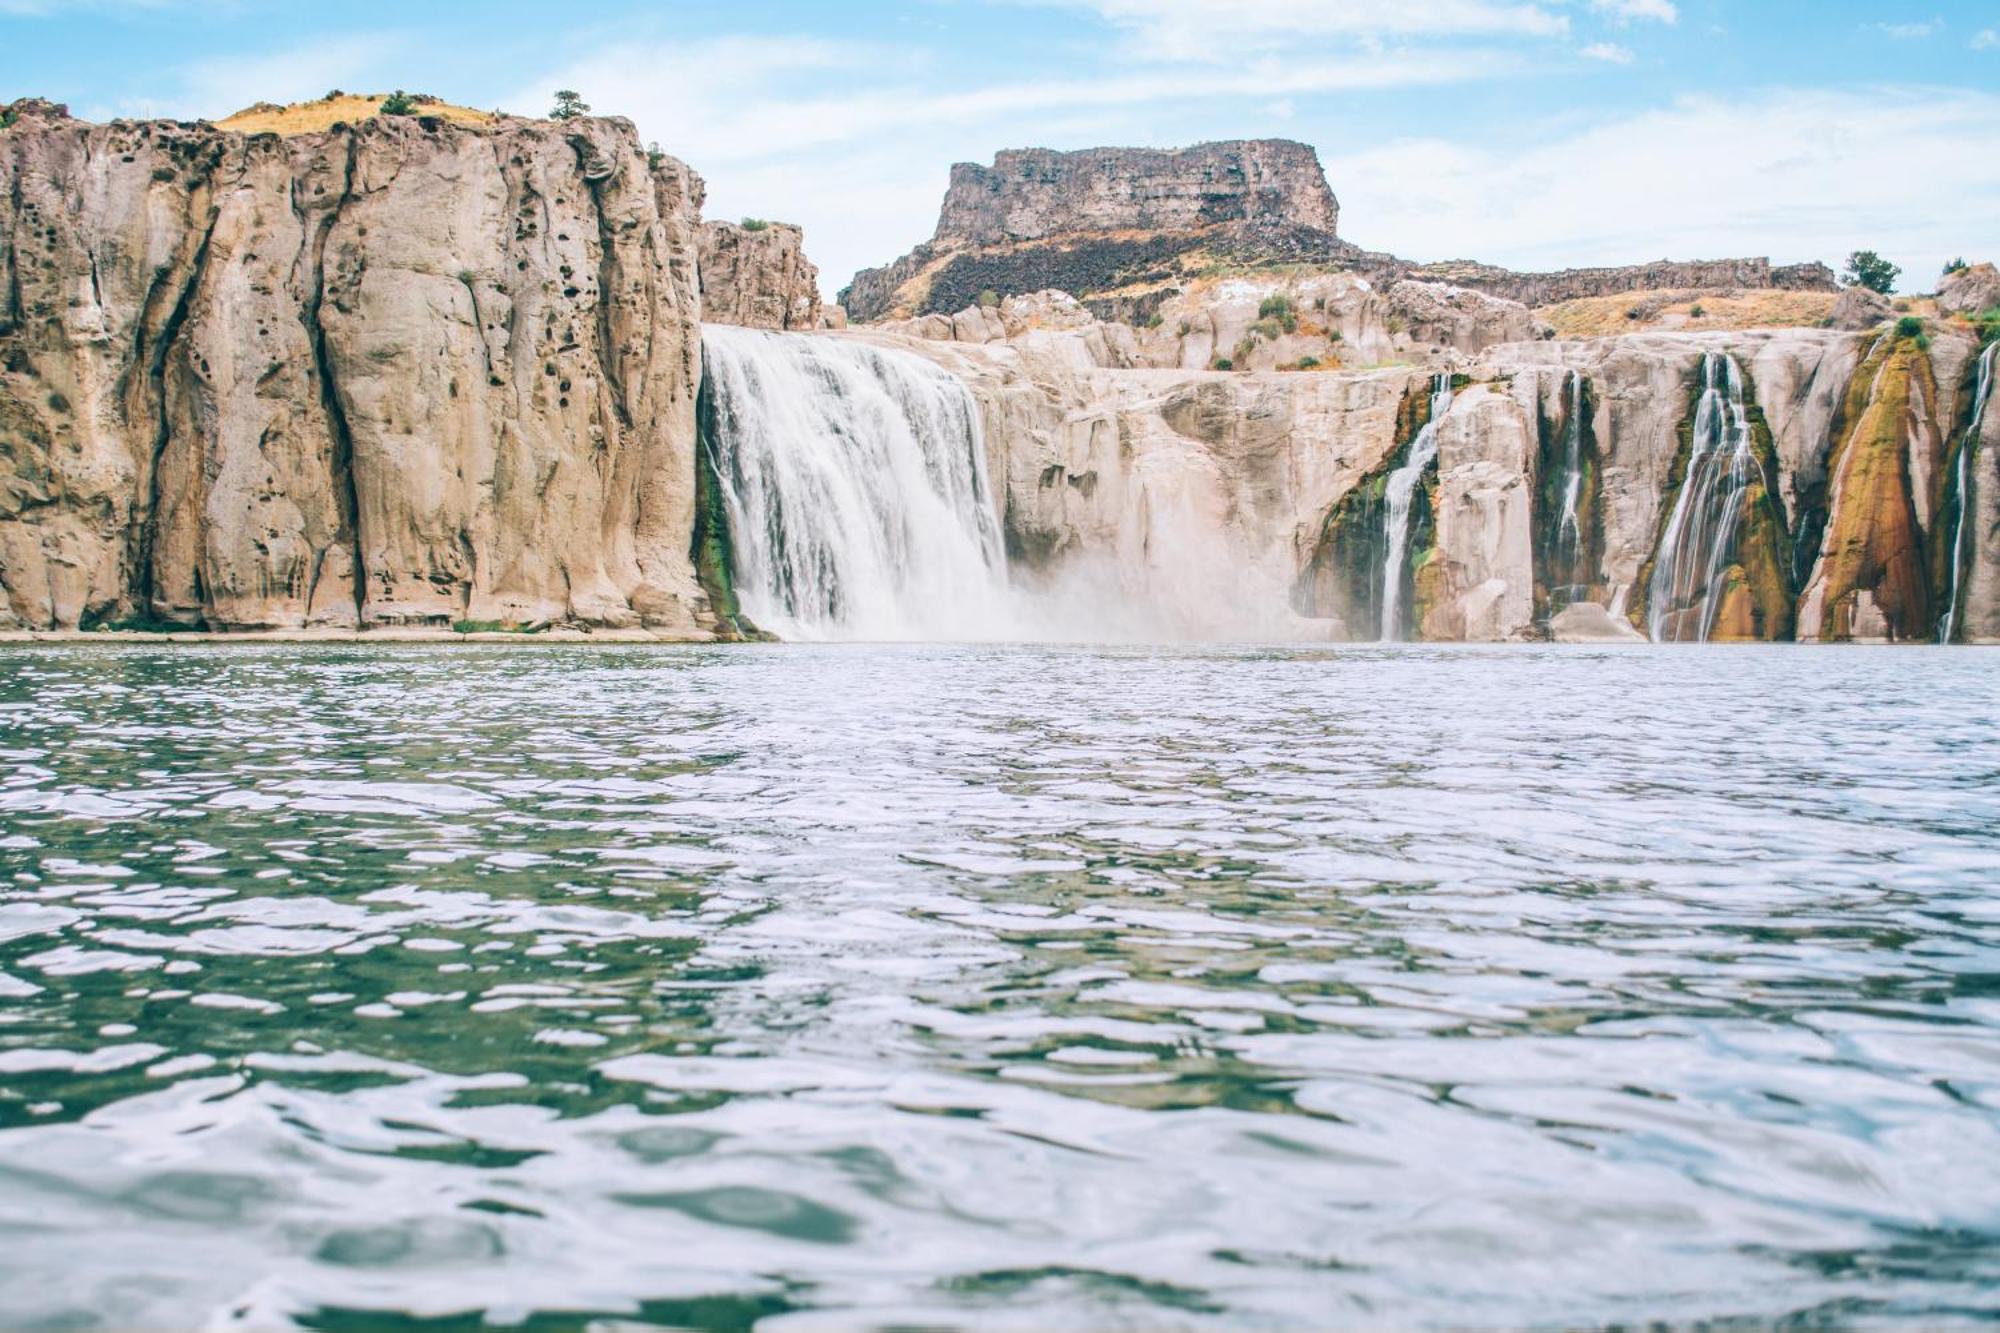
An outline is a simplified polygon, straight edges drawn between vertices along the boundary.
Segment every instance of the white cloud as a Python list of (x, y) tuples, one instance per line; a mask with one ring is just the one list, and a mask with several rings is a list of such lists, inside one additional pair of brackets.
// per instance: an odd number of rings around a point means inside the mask
[[(1568, 32), (1568, 19), (1546, 3), (1505, 0), (1231, 0), (1025, 0), (1087, 10), (1131, 36), (1134, 54), (1143, 58), (1176, 61), (1217, 61), (1237, 58), (1245, 53), (1293, 49), (1300, 40), (1439, 37), (1556, 36)], [(1607, 0), (1618, 4), (1665, 5), (1666, 0)]]
[(1970, 43), (1971, 49), (1982, 50), (2000, 48), (2000, 29), (1986, 28), (1975, 34)]
[(1614, 43), (1600, 42), (1587, 45), (1580, 49), (1579, 54), (1584, 58), (1622, 65), (1632, 64), (1636, 56), (1629, 48)]
[[(1469, 257), (1525, 268), (1768, 254), (1780, 261), (1833, 260), (1859, 247), (1878, 249), (1915, 273), (1935, 272), (1947, 257), (2000, 231), (2000, 105), (1995, 93), (1926, 89), (1853, 92), (1780, 91), (1724, 99), (1692, 98), (1547, 142), (1488, 149), (1442, 140), (1394, 142), (1326, 161), (1330, 178), (1343, 203), (1343, 232), (1362, 245), (1388, 246), (1417, 259)], [(1912, 209), (1881, 180), (1950, 180), (1950, 211)]]
[(1935, 18), (1919, 22), (1879, 23), (1871, 25), (1877, 30), (1894, 39), (1903, 40), (1919, 39), (1933, 35), (1944, 27), (1943, 19)]
[(1651, 20), (1673, 25), (1679, 18), (1677, 6), (1670, 0), (1590, 0), (1591, 7), (1599, 12), (1608, 14), (1620, 23), (1629, 23), (1638, 20)]
[[(802, 223), (827, 290), (838, 289), (857, 268), (886, 262), (929, 234), (950, 161), (988, 158), (997, 148), (1035, 144), (1074, 148), (1110, 141), (1167, 144), (1255, 131), (1314, 93), (1435, 86), (1519, 68), (1506, 55), (1450, 50), (1244, 62), (941, 88), (920, 80), (870, 79), (854, 92), (853, 69), (908, 70), (918, 58), (901, 48), (817, 39), (738, 37), (677, 44), (619, 43), (507, 96), (503, 106), (544, 107), (555, 87), (585, 88), (594, 107), (630, 117), (643, 135), (699, 169), (710, 183), (710, 217), (769, 216)], [(1230, 127), (1213, 136), (1182, 133), (1191, 120)]]

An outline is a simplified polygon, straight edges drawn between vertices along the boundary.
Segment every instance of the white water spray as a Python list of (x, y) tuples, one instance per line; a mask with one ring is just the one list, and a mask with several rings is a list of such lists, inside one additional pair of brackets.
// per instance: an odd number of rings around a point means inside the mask
[(918, 357), (842, 338), (709, 326), (702, 333), (704, 379), (712, 410), (709, 447), (728, 517), (736, 591), (744, 611), (758, 626), (788, 639), (956, 639), (1009, 637), (1012, 616), (1001, 537), (988, 482), (977, 405), (961, 381)]
[(1412, 496), (1423, 471), (1435, 461), (1437, 454), (1437, 433), (1441, 419), (1452, 402), (1452, 377), (1447, 371), (1434, 377), (1428, 421), (1411, 443), (1405, 463), (1390, 474), (1386, 485), (1387, 511), (1382, 603), (1381, 642), (1393, 642), (1401, 639), (1401, 596)]
[(1950, 644), (1956, 627), (1969, 528), (1968, 509), (1972, 498), (1970, 493), (1971, 461), (1978, 447), (1984, 414), (1991, 391), (1995, 356), (2000, 350), (2000, 341), (1988, 345), (1980, 357), (1971, 423), (1960, 445), (1955, 480), (1957, 506), (1950, 552), (1948, 599), (1940, 622), (1939, 643)]
[(1649, 637), (1654, 641), (1707, 641), (1720, 608), (1724, 577), (1755, 463), (1750, 427), (1744, 405), (1740, 368), (1727, 353), (1704, 352), (1702, 366), (1705, 386), (1696, 410), (1687, 469), (1655, 560), (1648, 596)]

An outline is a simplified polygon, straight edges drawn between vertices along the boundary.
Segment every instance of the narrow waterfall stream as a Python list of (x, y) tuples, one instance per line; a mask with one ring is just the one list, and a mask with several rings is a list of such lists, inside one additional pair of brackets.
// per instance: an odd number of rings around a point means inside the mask
[(1578, 599), (1577, 565), (1583, 545), (1579, 514), (1583, 479), (1582, 442), (1583, 374), (1573, 370), (1569, 376), (1564, 464), (1565, 470), (1555, 552), (1556, 564), (1570, 582), (1551, 591), (1560, 598), (1557, 610)]
[(709, 326), (701, 333), (707, 418), (703, 434), (727, 514), (733, 578), (743, 610), (758, 626), (787, 639), (978, 639), (1006, 637), (1010, 612), (1003, 546), (987, 477), (977, 404), (961, 381), (918, 357), (843, 338)]
[(1702, 355), (1703, 390), (1696, 409), (1686, 473), (1658, 549), (1648, 592), (1648, 631), (1653, 642), (1708, 640), (1725, 590), (1725, 575), (1755, 464), (1739, 365), (1729, 354), (1710, 351)]
[(1938, 643), (1950, 644), (1957, 625), (1963, 575), (1967, 563), (1968, 507), (1971, 501), (1970, 482), (1972, 474), (1971, 462), (1978, 447), (1984, 415), (1991, 392), (1995, 355), (2000, 352), (2000, 341), (1988, 345), (1980, 356), (1971, 421), (1960, 445), (1954, 480), (1955, 512), (1948, 573), (1948, 596), (1940, 622)]
[(1438, 424), (1452, 402), (1452, 376), (1442, 372), (1434, 378), (1428, 420), (1411, 443), (1406, 461), (1389, 475), (1386, 485), (1386, 536), (1382, 583), (1381, 642), (1394, 642), (1402, 639), (1402, 592), (1412, 497), (1424, 470), (1436, 462)]

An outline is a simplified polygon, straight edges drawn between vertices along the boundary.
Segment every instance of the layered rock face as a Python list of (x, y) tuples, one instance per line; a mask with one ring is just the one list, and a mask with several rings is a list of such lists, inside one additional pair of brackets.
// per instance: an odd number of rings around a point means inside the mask
[(1251, 140), (1206, 144), (1175, 150), (1103, 148), (1064, 153), (1038, 149), (1002, 152), (991, 166), (955, 164), (933, 238), (888, 266), (859, 272), (841, 295), (841, 305), (857, 320), (957, 310), (988, 290), (1003, 296), (1053, 288), (1080, 296), (1135, 283), (1159, 283), (1175, 276), (1196, 252), (1243, 263), (1356, 261), (1362, 253), (1336, 238), (1339, 209), (1313, 148), (1286, 140)]
[(985, 246), (1091, 232), (1130, 230), (1185, 231), (1226, 223), (1273, 223), (1337, 233), (1338, 206), (1312, 147), (1288, 140), (1251, 140), (1202, 144), (1176, 150), (1097, 148), (1073, 152), (1031, 149), (1000, 152), (990, 167), (969, 163), (954, 164), (932, 244), (941, 247)]
[(703, 321), (782, 331), (819, 329), (828, 323), (822, 312), (817, 269), (805, 256), (802, 229), (789, 223), (764, 223), (748, 226), (722, 221), (702, 222), (699, 235), (702, 315)]
[[(1426, 639), (1637, 638), (1659, 622), (1652, 605), (1676, 585), (1672, 560), (1694, 560), (1702, 611), (1667, 624), (1705, 624), (1709, 639), (1931, 641), (1950, 597), (1958, 510), (1967, 514), (1956, 641), (2000, 639), (2000, 479), (1994, 415), (1968, 440), (1978, 380), (1976, 338), (1958, 325), (1932, 325), (1923, 333), (1780, 330), (1656, 334), (1582, 341), (1504, 340), (1443, 360), (1452, 369), (1215, 373), (1179, 366), (1169, 351), (1186, 339), (1102, 322), (1058, 292), (874, 333), (962, 374), (984, 404), (990, 475), (1004, 481), (1005, 528), (1018, 571), (1057, 597), (1083, 590), (1166, 633), (1373, 639), (1378, 633), (1385, 551), (1381, 489), (1415, 436), (1439, 373), (1460, 384), (1436, 423), (1436, 466), (1422, 474), (1409, 546), (1410, 632)], [(1676, 555), (1666, 538), (1696, 471), (1734, 466), (1727, 541)], [(1726, 359), (1743, 383), (1742, 462), (1691, 457), (1706, 375)]]
[(384, 117), (290, 138), (160, 122), (90, 125), (32, 107), (0, 138), (0, 589), (0, 626), (45, 628), (156, 622), (214, 629), (570, 620), (694, 632), (705, 609), (690, 569), (698, 305), (695, 231), (702, 184), (679, 161), (648, 158), (626, 121), (460, 125), (432, 117)]
[(1413, 277), (1476, 289), (1532, 307), (1585, 298), (1638, 291), (1666, 290), (1713, 291), (1747, 288), (1754, 289), (1832, 291), (1838, 286), (1831, 268), (1817, 262), (1775, 267), (1767, 257), (1708, 261), (1658, 261), (1634, 265), (1573, 269), (1544, 273), (1521, 273), (1469, 261), (1449, 261), (1415, 266), (1409, 271)]

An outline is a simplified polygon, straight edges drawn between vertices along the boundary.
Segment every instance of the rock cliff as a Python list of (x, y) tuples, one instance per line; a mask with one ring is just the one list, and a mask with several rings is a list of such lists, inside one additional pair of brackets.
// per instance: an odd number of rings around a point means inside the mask
[(702, 315), (703, 321), (776, 330), (809, 330), (825, 326), (816, 267), (805, 257), (802, 229), (792, 224), (764, 222), (741, 225), (724, 221), (707, 221), (701, 225), (699, 238)]
[[(1416, 634), (1428, 639), (1637, 638), (1649, 624), (1666, 529), (1691, 470), (1690, 439), (1707, 358), (1732, 359), (1744, 380), (1748, 474), (1714, 586), (1711, 639), (1930, 641), (1950, 583), (1955, 448), (1970, 447), (1962, 640), (2000, 638), (2000, 531), (1990, 519), (2000, 484), (1992, 416), (1974, 441), (1958, 444), (1974, 414), (1976, 337), (1966, 327), (1940, 323), (1919, 333), (1776, 330), (1654, 334), (1573, 342), (1497, 339), (1455, 358), (1460, 389), (1437, 424), (1437, 463), (1420, 488), (1411, 556)], [(1423, 369), (1202, 371), (1173, 359), (1186, 337), (1103, 322), (1058, 292), (870, 332), (963, 375), (984, 406), (990, 474), (1004, 483), (1005, 529), (1018, 574), (1059, 597), (1081, 589), (1146, 626), (1172, 633), (1371, 639), (1379, 632), (1383, 482), (1419, 426), (1435, 370)]]
[(570, 620), (694, 633), (705, 610), (691, 571), (699, 178), (675, 159), (648, 156), (624, 120), (459, 124), (439, 116), (379, 117), (288, 138), (167, 122), (84, 124), (42, 104), (19, 104), (0, 151), (0, 625), (38, 627), (163, 623), (214, 629)]
[(990, 167), (972, 163), (954, 164), (932, 243), (939, 247), (973, 247), (1043, 239), (1053, 236), (1124, 231), (1189, 231), (1225, 223), (1272, 223), (1337, 233), (1338, 206), (1312, 147), (1288, 140), (1250, 140), (1201, 144), (1181, 149), (1096, 148), (1072, 152), (1032, 149), (1001, 151)]
[(1002, 296), (1056, 288), (1080, 297), (1138, 283), (1160, 283), (1215, 259), (1251, 266), (1281, 262), (1356, 263), (1363, 254), (1337, 237), (1338, 207), (1313, 148), (1283, 139), (1209, 143), (1176, 150), (1106, 148), (1067, 152), (1036, 149), (998, 153), (993, 165), (955, 164), (932, 239), (886, 267), (861, 271), (841, 294), (841, 305), (857, 320), (957, 310), (988, 290)]

